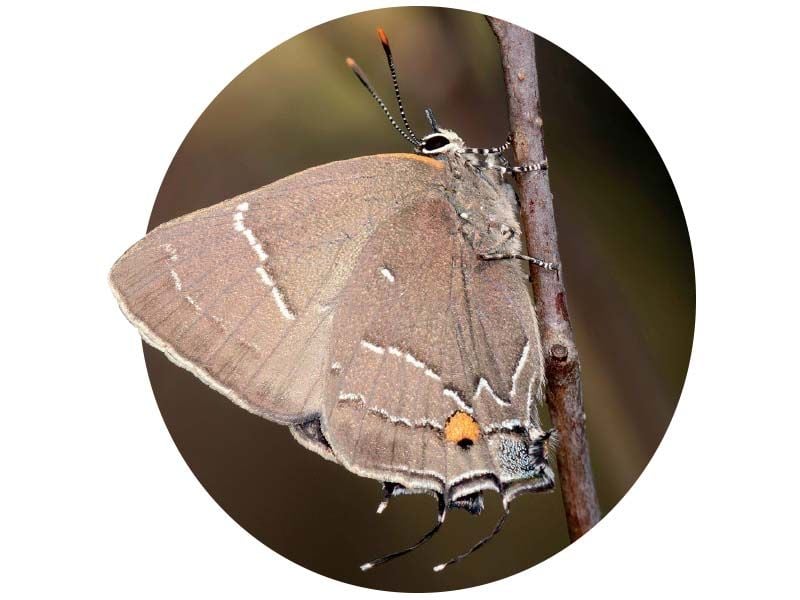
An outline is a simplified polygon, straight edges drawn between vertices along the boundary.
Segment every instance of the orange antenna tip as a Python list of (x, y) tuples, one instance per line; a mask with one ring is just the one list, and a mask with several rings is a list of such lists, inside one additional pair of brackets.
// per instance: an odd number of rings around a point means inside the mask
[(346, 64), (353, 72), (365, 87), (374, 95), (376, 95), (364, 72), (355, 61), (351, 57), (346, 57)]
[(384, 47), (388, 47), (389, 45), (389, 41), (383, 28), (379, 27), (377, 29), (378, 36), (381, 42)]

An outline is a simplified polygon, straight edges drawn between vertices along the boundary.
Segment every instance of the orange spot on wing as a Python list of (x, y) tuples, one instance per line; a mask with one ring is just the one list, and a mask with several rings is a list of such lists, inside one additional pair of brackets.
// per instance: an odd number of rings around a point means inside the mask
[(474, 418), (462, 411), (456, 411), (448, 420), (445, 425), (444, 432), (446, 440), (454, 443), (461, 444), (467, 441), (473, 443), (477, 441), (480, 436), (480, 428)]

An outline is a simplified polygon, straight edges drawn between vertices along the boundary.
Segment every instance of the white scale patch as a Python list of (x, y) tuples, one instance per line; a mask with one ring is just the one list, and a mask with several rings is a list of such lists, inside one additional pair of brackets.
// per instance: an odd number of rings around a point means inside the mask
[(473, 414), (473, 409), (464, 402), (456, 391), (451, 389), (445, 388), (443, 391), (443, 395), (452, 399), (462, 410), (468, 414)]
[(245, 229), (243, 233), (244, 237), (246, 238), (248, 242), (251, 247), (258, 243), (258, 242), (250, 229)]
[(525, 345), (522, 352), (516, 368), (514, 373), (512, 377), (512, 386), (509, 396), (514, 399), (516, 392), (517, 381), (524, 367), (528, 357), (530, 349), (530, 342), (528, 341)]
[(441, 382), (441, 377), (436, 373), (429, 368), (425, 368), (424, 375), (438, 382)]
[(177, 291), (182, 291), (182, 283), (179, 276), (175, 270), (174, 269), (170, 269), (170, 273)]
[(443, 425), (437, 421), (433, 419), (423, 417), (417, 421), (417, 423), (424, 426), (428, 426), (435, 429), (441, 430), (445, 429)]
[[(193, 297), (183, 292), (183, 282), (175, 269), (171, 268), (170, 273), (175, 288), (198, 313), (203, 313), (202, 309)], [(175, 262), (178, 260), (178, 255), (176, 249), (171, 244), (167, 243), (162, 246), (163, 249), (168, 252), (169, 256), (168, 261)]]
[(262, 265), (254, 269), (264, 285), (269, 288), (274, 301), (282, 316), (288, 320), (295, 320), (296, 316), (289, 308), (281, 291), (266, 269), (263, 265), (268, 259), (268, 255), (261, 244), (250, 229), (245, 226), (244, 222), (245, 218), (244, 215), (249, 209), (249, 202), (243, 202), (236, 206), (236, 211), (233, 216), (233, 224), (235, 231), (242, 234)]
[[(483, 391), (487, 392), (500, 406), (508, 406), (515, 396), (516, 392), (517, 381), (527, 362), (530, 351), (530, 342), (526, 341), (512, 379), (512, 385), (508, 400), (499, 397), (485, 378), (481, 377), (471, 402), (473, 406)], [(424, 362), (418, 359), (411, 354), (393, 346), (385, 348), (362, 339), (361, 346), (365, 349), (377, 354), (383, 354), (388, 350), (389, 354), (399, 358), (403, 358), (406, 362), (424, 371), (424, 375), (440, 383), (442, 377), (428, 367)], [(473, 414), (473, 408), (465, 403), (457, 391), (445, 387), (442, 392), (444, 396), (450, 398), (460, 409), (469, 414)], [(530, 397), (530, 383), (527, 390)], [(493, 427), (497, 424), (493, 424), (488, 427)]]
[[(408, 363), (417, 368), (424, 370), (425, 375), (437, 381), (441, 381), (441, 378), (422, 361), (418, 359), (411, 354), (393, 346), (388, 346), (386, 349), (390, 355), (403, 359)], [(376, 348), (380, 348), (371, 344), (370, 345)], [(384, 350), (381, 347), (380, 350)]]
[(382, 267), (380, 270), (381, 275), (388, 281), (391, 283), (395, 283), (395, 278), (391, 271), (385, 267)]
[[(194, 309), (198, 314), (202, 314), (208, 317), (224, 331), (228, 331), (230, 329), (220, 317), (205, 312), (197, 301), (190, 295), (183, 292), (183, 283), (175, 268), (170, 268), (170, 275), (173, 281), (175, 288)], [(167, 243), (161, 247), (169, 253), (168, 262), (176, 262), (179, 258), (176, 250), (172, 244)], [(261, 348), (256, 344), (243, 339), (237, 336), (238, 341), (245, 346), (256, 352), (261, 352)]]
[(267, 272), (263, 267), (257, 267), (256, 272), (259, 276), (264, 284), (268, 287), (274, 287), (274, 282), (270, 276)]
[(509, 419), (503, 421), (499, 423), (492, 423), (483, 427), (484, 433), (488, 434), (496, 432), (496, 431), (511, 430), (515, 428), (523, 427), (522, 422), (518, 419)]
[(185, 297), (189, 304), (193, 306), (193, 307), (198, 313), (202, 313), (203, 312), (199, 304), (195, 301), (193, 297), (186, 295)]
[(473, 397), (473, 405), (483, 391), (487, 391), (490, 395), (496, 402), (502, 406), (508, 406), (512, 401), (506, 401), (499, 397), (495, 392), (491, 386), (484, 378), (480, 378), (477, 388)]
[(405, 360), (409, 363), (416, 367), (422, 369), (427, 368), (424, 362), (420, 361), (410, 354), (406, 352), (405, 356)]
[[(501, 406), (507, 406), (511, 404), (516, 394), (517, 381), (523, 370), (529, 357), (530, 351), (530, 342), (528, 340), (522, 350), (516, 369), (512, 377), (512, 385), (508, 400), (499, 397), (485, 378), (480, 378), (478, 385), (470, 403), (474, 406), (482, 392), (488, 392), (491, 397)], [(530, 386), (531, 381), (528, 387), (528, 393), (530, 396)], [(528, 403), (531, 401), (528, 398)]]
[(261, 262), (265, 262), (267, 260), (268, 256), (264, 251), (260, 243), (256, 243), (256, 244), (252, 246), (253, 249), (256, 253), (258, 257)]
[(271, 292), (272, 296), (282, 315), (288, 320), (295, 320), (296, 317), (288, 307), (280, 291), (277, 287), (272, 287)]
[(174, 262), (178, 260), (178, 256), (177, 252), (172, 244), (168, 243), (162, 246), (163, 249), (167, 251), (170, 255), (170, 256), (169, 260)]
[(397, 416), (389, 414), (385, 409), (379, 408), (371, 407), (367, 410), (374, 414), (380, 415), (388, 420), (393, 423), (401, 423), (411, 427), (414, 423), (410, 420), (404, 417)]
[(383, 408), (371, 406), (367, 406), (365, 397), (361, 393), (345, 392), (341, 392), (338, 397), (340, 401), (352, 401), (364, 405), (366, 410), (370, 413), (385, 419), (395, 424), (399, 423), (411, 427), (427, 427), (441, 431), (443, 431), (443, 425), (435, 420), (424, 417), (416, 420), (412, 420), (408, 418), (391, 414)]
[(380, 355), (384, 354), (385, 349), (381, 347), (364, 340), (361, 341), (361, 346), (367, 350)]
[(528, 386), (526, 402), (526, 406), (527, 422), (533, 424), (536, 428), (541, 429), (541, 422), (537, 411), (533, 410), (533, 386), (535, 381), (532, 377)]

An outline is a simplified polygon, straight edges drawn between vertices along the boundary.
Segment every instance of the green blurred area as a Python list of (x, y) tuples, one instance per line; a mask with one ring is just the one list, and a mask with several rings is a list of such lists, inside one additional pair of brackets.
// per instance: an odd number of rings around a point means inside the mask
[[(675, 408), (686, 373), (693, 335), (695, 298), (692, 256), (685, 221), (668, 173), (646, 133), (618, 97), (586, 67), (559, 48), (540, 38), (536, 47), (550, 171), (569, 306), (581, 357), (589, 439), (598, 493), (604, 513), (614, 506), (639, 476), (661, 440)], [(390, 36), (408, 114), (417, 131), (427, 133), (423, 107), (432, 107), (441, 125), (456, 130), (471, 146), (499, 145), (508, 133), (506, 102), (496, 40), (481, 15), (445, 9), (405, 8), (362, 13), (322, 25), (286, 42), (245, 69), (209, 106), (186, 137), (165, 177), (149, 227), (318, 164), (368, 154), (411, 151), (343, 62), (346, 55), (356, 59), (387, 102), (393, 89), (374, 27), (382, 26)], [(517, 499), (504, 533), (463, 564), (436, 575), (430, 567), (465, 549), (490, 530), (501, 510), (496, 497), (489, 499), (486, 513), (477, 518), (452, 512), (439, 537), (412, 555), (363, 575), (357, 567), (360, 563), (411, 543), (434, 522), (436, 508), (431, 498), (401, 498), (377, 518), (378, 484), (355, 476), (295, 445), (287, 430), (242, 411), (149, 348), (148, 365), (156, 396), (170, 431), (191, 468), (219, 504), (245, 528), (276, 551), (323, 574), (359, 585), (402, 591), (433, 591), (475, 585), (506, 576), (543, 560), (568, 544), (559, 493)]]

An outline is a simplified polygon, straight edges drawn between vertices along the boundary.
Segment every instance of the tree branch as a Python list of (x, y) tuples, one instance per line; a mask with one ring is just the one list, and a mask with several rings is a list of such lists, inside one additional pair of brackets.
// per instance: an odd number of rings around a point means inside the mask
[[(547, 380), (547, 402), (552, 421), (558, 433), (557, 459), (562, 495), (570, 538), (574, 541), (599, 521), (600, 512), (592, 474), (585, 431), (585, 416), (582, 397), (579, 359), (567, 310), (566, 295), (562, 278), (555, 273), (531, 265), (531, 278), (544, 355)], [(529, 164), (545, 160), (540, 102), (533, 33), (502, 20), (486, 17), (499, 42), (507, 92), (510, 122), (517, 165)], [(561, 265), (549, 178), (545, 172), (518, 174), (522, 222), (527, 240), (528, 255)]]

